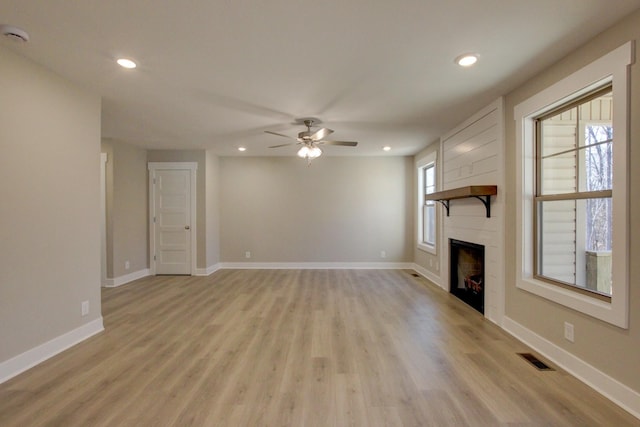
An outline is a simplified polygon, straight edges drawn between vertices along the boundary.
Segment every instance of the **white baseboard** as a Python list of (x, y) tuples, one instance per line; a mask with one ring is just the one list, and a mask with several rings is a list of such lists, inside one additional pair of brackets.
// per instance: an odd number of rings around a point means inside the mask
[(391, 262), (302, 262), (298, 263), (294, 262), (263, 262), (225, 262), (219, 264), (221, 269), (413, 269), (413, 263)]
[(52, 357), (90, 337), (104, 330), (102, 317), (99, 318), (66, 333), (10, 359), (0, 363), (0, 384), (10, 379)]
[(544, 356), (557, 365), (588, 385), (631, 414), (640, 419), (640, 393), (623, 384), (558, 346), (504, 315), (502, 325), (506, 331)]
[(220, 263), (217, 263), (204, 269), (200, 268), (196, 269), (195, 277), (196, 276), (208, 276), (221, 269), (222, 268)]
[(425, 268), (419, 265), (414, 263), (412, 267), (415, 271), (425, 278), (433, 283), (437, 286), (447, 291), (449, 291), (448, 290), (444, 288), (441, 282), (441, 277), (434, 274)]
[(150, 269), (146, 269), (140, 270), (126, 275), (113, 278), (107, 278), (104, 287), (117, 287), (128, 283), (141, 278), (146, 277), (150, 275)]

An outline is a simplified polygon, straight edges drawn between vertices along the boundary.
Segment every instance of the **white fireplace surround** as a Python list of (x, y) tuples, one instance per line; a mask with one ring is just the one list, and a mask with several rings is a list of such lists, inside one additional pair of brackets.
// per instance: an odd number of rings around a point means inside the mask
[(453, 239), (484, 246), (484, 270), (485, 294), (484, 311), (485, 317), (501, 326), (504, 313), (504, 208), (503, 115), (503, 100), (499, 99), (494, 102), (442, 137), (440, 142), (441, 162), (439, 179), (443, 184), (441, 190), (446, 190), (473, 185), (498, 185), (498, 194), (491, 197), (491, 217), (487, 219), (484, 205), (474, 198), (459, 199), (450, 205), (450, 216), (442, 215), (443, 225), (439, 236), (442, 272), (441, 285), (446, 291), (450, 291), (450, 269), (449, 240)]

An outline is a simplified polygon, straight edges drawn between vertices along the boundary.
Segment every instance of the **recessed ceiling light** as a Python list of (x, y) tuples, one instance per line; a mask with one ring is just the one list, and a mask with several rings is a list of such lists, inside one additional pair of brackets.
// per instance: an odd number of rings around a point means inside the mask
[(389, 146), (384, 146), (383, 149), (385, 151), (390, 151), (391, 149), (391, 147)]
[(117, 60), (117, 63), (124, 68), (131, 69), (133, 69), (137, 67), (137, 65), (133, 60), (125, 58), (121, 58)]
[(457, 57), (454, 62), (463, 67), (468, 67), (473, 65), (477, 62), (479, 57), (477, 54), (467, 53)]
[(245, 150), (246, 152), (246, 147), (240, 146), (239, 148), (238, 146), (238, 151), (244, 152)]

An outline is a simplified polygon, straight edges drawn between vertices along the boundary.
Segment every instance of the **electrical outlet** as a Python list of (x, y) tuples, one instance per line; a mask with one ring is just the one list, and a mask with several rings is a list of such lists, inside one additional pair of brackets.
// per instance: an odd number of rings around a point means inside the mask
[(440, 263), (436, 262), (435, 269), (437, 271), (439, 271), (439, 264)]
[(250, 257), (251, 259), (251, 253), (250, 251), (246, 251), (245, 254), (245, 258), (249, 259)]
[(433, 267), (433, 259), (431, 258), (429, 258), (429, 267)]
[(386, 258), (386, 250), (385, 252), (384, 250), (380, 252), (380, 258)]
[(125, 270), (129, 270), (130, 268), (130, 261), (126, 260), (128, 261), (125, 261)]
[(81, 315), (83, 316), (87, 316), (89, 313), (89, 301), (83, 301), (81, 304)]
[(570, 323), (566, 322), (564, 322), (564, 338), (571, 342), (574, 342), (574, 325)]

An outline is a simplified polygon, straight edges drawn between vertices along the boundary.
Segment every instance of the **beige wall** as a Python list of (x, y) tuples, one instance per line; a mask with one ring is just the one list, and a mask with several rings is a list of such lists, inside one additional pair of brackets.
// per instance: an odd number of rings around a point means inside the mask
[[(115, 278), (149, 268), (148, 252), (148, 188), (147, 151), (133, 145), (117, 141), (102, 141), (102, 151), (107, 153), (107, 277)], [(129, 269), (124, 268), (127, 261), (129, 261)]]
[[(323, 157), (312, 162), (311, 166), (295, 156), (285, 157), (225, 157), (220, 159), (221, 189), (221, 257), (223, 262), (411, 262), (413, 258), (413, 159), (409, 157)], [(251, 259), (245, 259), (245, 251), (251, 251)], [(380, 258), (380, 251), (386, 251), (386, 258)]]
[[(637, 63), (631, 66), (630, 145), (630, 216), (632, 223), (630, 229), (630, 311), (630, 326), (628, 330), (623, 330), (535, 296), (515, 287), (516, 275), (513, 262), (506, 262), (506, 315), (547, 340), (571, 353), (636, 391), (640, 393), (640, 371), (638, 364), (640, 357), (640, 263), (632, 261), (640, 259), (640, 229), (637, 225), (640, 214), (640, 168), (634, 166), (640, 163), (640, 65)], [(631, 39), (640, 39), (640, 12), (636, 12), (622, 22), (603, 33), (587, 44), (506, 96), (505, 104), (506, 142), (506, 254), (514, 254), (516, 241), (516, 196), (515, 192), (516, 170), (514, 106)], [(563, 325), (566, 320), (575, 326), (575, 343), (570, 343), (563, 338)]]
[[(95, 320), (100, 317), (100, 97), (84, 91), (47, 70), (0, 47), (0, 169), (4, 178), (0, 182), (0, 219), (0, 361), (4, 361)], [(90, 302), (90, 315), (81, 318), (81, 301)]]
[(196, 264), (199, 269), (207, 268), (207, 258), (206, 205), (207, 196), (206, 191), (206, 150), (151, 150), (147, 153), (149, 162), (196, 162), (198, 167), (196, 175), (196, 233), (197, 259)]
[[(414, 228), (413, 232), (414, 246), (414, 263), (427, 270), (435, 277), (440, 277), (440, 269), (441, 271), (440, 261), (441, 257), (439, 251), (435, 254), (422, 250), (417, 247), (418, 222), (418, 207), (414, 206), (416, 213), (414, 220)], [(413, 192), (412, 199), (416, 200), (418, 192), (418, 178), (417, 173), (418, 161), (427, 156), (435, 152), (437, 153), (436, 168), (437, 181), (441, 175), (440, 169), (442, 164), (439, 153), (440, 149), (439, 141), (434, 141), (421, 151), (414, 156), (413, 173)], [(441, 213), (441, 209), (436, 209), (438, 225), (438, 230), (442, 229), (443, 225)], [(436, 187), (438, 192), (442, 187), (441, 183), (438, 181)], [(438, 233), (437, 239), (442, 239), (442, 233)], [(438, 241), (437, 246), (438, 248), (442, 247)]]

